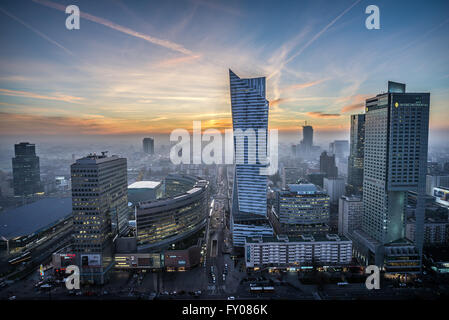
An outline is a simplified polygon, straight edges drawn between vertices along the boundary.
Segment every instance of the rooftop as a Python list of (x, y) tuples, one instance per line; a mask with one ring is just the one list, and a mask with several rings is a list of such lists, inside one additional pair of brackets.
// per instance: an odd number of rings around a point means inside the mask
[(277, 237), (247, 237), (246, 240), (247, 243), (259, 243), (282, 242), (288, 243), (303, 242), (332, 242), (347, 241), (351, 241), (344, 236), (333, 234), (314, 234), (312, 235), (303, 235), (300, 237), (291, 237), (284, 235), (280, 235)]
[(322, 191), (320, 188), (313, 184), (309, 183), (303, 183), (299, 184), (288, 184), (287, 187), (287, 191), (294, 192), (298, 194), (310, 194), (321, 193)]
[(57, 222), (66, 218), (72, 214), (72, 200), (70, 196), (65, 198), (45, 198), (29, 204), (16, 208), (10, 209), (0, 213), (0, 237), (10, 239), (22, 236), (26, 236), (51, 226)]
[(162, 182), (160, 181), (137, 181), (128, 186), (128, 189), (153, 189), (161, 185)]

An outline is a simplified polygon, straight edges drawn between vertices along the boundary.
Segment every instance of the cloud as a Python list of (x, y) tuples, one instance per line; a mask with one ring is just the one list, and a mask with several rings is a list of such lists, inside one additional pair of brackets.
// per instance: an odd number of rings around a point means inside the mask
[(318, 111), (314, 112), (309, 112), (305, 113), (310, 117), (317, 118), (338, 118), (342, 115), (338, 114), (322, 113), (321, 111)]
[(163, 67), (168, 67), (184, 63), (188, 63), (200, 58), (202, 56), (200, 55), (194, 55), (192, 56), (187, 56), (169, 59), (164, 60), (156, 64), (156, 66)]
[(81, 100), (84, 100), (84, 98), (80, 97), (58, 94), (55, 96), (53, 96), (38, 94), (31, 92), (14, 90), (4, 89), (0, 89), (0, 95), (13, 96), (29, 98), (37, 99), (52, 100), (62, 101), (72, 103), (80, 103)]
[(228, 13), (233, 15), (240, 16), (243, 14), (238, 10), (231, 7), (225, 6), (219, 3), (220, 2), (215, 2), (211, 0), (204, 1), (200, 0), (192, 0), (192, 2), (198, 5), (203, 5), (213, 9)]
[[(294, 54), (287, 58), (288, 51), (284, 51), (283, 58), (283, 62), (281, 63), (281, 67), (277, 69), (269, 76), (270, 78), (277, 74), (282, 72), (283, 67), (285, 66), (294, 59), (300, 55), (312, 44), (317, 40), (331, 27), (349, 11), (362, 0), (356, 0), (352, 5), (347, 8), (340, 14), (330, 22), (322, 29), (317, 33), (297, 51)], [(302, 39), (303, 35), (304, 29), (301, 34), (300, 33)]]
[[(103, 18), (99, 17), (80, 11), (80, 16), (85, 19), (105, 26), (115, 30), (144, 40), (151, 43), (182, 53), (186, 55), (195, 55), (192, 51), (177, 43), (164, 39), (157, 38), (149, 35), (144, 34), (126, 27), (119, 25), (108, 20)], [(50, 1), (44, 0), (31, 0), (39, 4), (52, 8), (65, 12), (66, 7), (62, 5)]]
[(319, 84), (329, 79), (326, 79), (328, 78), (324, 79), (302, 83), (290, 85), (282, 89), (283, 92), (297, 90), (308, 88)]
[(342, 113), (344, 113), (355, 110), (362, 109), (364, 108), (365, 104), (366, 103), (360, 102), (362, 103), (358, 103), (344, 106), (341, 110)]
[(281, 103), (289, 101), (289, 99), (285, 98), (277, 98), (279, 99), (275, 99), (271, 101), (269, 101), (269, 105), (270, 107), (274, 107), (280, 105)]
[(55, 45), (63, 50), (70, 55), (74, 56), (73, 52), (66, 48), (62, 45), (49, 37), (40, 31), (33, 27), (4, 9), (0, 7), (0, 11), (2, 11), (2, 12), (10, 17), (23, 25), (44, 39)]
[(356, 5), (362, 0), (356, 0), (352, 5), (347, 8), (339, 15), (330, 22), (311, 39), (293, 55), (288, 58), (285, 62), (285, 64), (287, 64), (298, 56), (314, 42), (321, 37), (322, 33), (323, 34), (331, 27), (341, 18)]
[(342, 97), (338, 99), (337, 98), (337, 102), (343, 103), (344, 102), (350, 102), (348, 103), (342, 107), (341, 112), (344, 113), (360, 109), (363, 109), (365, 105), (365, 100), (374, 95), (369, 95), (357, 94), (359, 95), (348, 96)]

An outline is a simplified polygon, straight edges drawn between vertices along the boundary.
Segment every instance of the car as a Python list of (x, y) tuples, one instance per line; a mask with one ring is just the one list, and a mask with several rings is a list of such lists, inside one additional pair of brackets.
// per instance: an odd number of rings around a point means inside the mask
[(12, 296), (7, 299), (9, 300), (16, 300), (16, 296)]
[(81, 296), (83, 294), (82, 291), (78, 291), (74, 294), (77, 296)]
[(234, 296), (230, 296), (226, 299), (229, 300), (235, 300), (235, 297)]

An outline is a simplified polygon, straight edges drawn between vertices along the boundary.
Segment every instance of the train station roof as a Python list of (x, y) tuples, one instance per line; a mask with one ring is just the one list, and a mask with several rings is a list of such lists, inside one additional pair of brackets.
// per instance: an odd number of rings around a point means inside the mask
[(12, 239), (23, 236), (27, 236), (43, 230), (52, 226), (71, 215), (72, 211), (72, 202), (71, 197), (67, 197), (63, 198), (45, 198), (32, 203), (21, 206), (16, 208), (8, 209), (0, 213), (0, 237), (8, 239)]

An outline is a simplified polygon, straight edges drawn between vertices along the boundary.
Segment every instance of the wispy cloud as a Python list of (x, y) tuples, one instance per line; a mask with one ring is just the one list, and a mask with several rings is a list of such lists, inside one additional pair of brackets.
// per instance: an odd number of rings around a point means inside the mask
[(339, 114), (332, 113), (324, 113), (320, 111), (316, 111), (314, 112), (309, 112), (305, 113), (310, 117), (317, 118), (338, 118), (342, 115)]
[(322, 29), (294, 54), (288, 58), (285, 62), (285, 64), (287, 64), (294, 59), (304, 52), (308, 47), (318, 39), (331, 27), (339, 20), (349, 11), (361, 1), (362, 0), (356, 0), (352, 5), (347, 8), (340, 14), (329, 23)]
[(329, 79), (327, 77), (326, 79), (322, 79), (314, 81), (310, 81), (310, 82), (296, 84), (290, 85), (286, 87), (281, 89), (282, 92), (292, 91), (297, 90), (299, 90), (311, 87), (319, 84)]
[(55, 45), (70, 55), (74, 56), (73, 52), (68, 49), (59, 43), (40, 31), (33, 27), (14, 15), (6, 10), (0, 7), (0, 11), (12, 18), (26, 27), (30, 30), (49, 42)]
[(272, 77), (278, 73), (282, 72), (283, 67), (303, 53), (307, 48), (317, 40), (331, 27), (356, 5), (362, 0), (356, 0), (352, 5), (347, 8), (317, 33), (298, 50), (292, 55), (291, 56), (287, 58), (287, 54), (285, 54), (284, 60), (281, 65), (281, 67), (274, 71), (270, 76), (271, 77)]
[(274, 107), (280, 105), (282, 103), (289, 101), (289, 99), (285, 98), (278, 98), (280, 99), (276, 99), (269, 101), (269, 103), (270, 107)]
[[(186, 48), (180, 44), (165, 39), (161, 39), (153, 36), (147, 35), (129, 28), (122, 26), (103, 18), (96, 16), (90, 14), (85, 12), (80, 12), (80, 16), (85, 19), (105, 26), (115, 30), (144, 40), (151, 43), (182, 53), (188, 55), (196, 56), (192, 51)], [(31, 0), (42, 5), (59, 10), (65, 12), (65, 6), (50, 1), (44, 0)]]
[(221, 11), (230, 14), (238, 16), (242, 16), (242, 12), (234, 8), (227, 6), (225, 6), (220, 3), (216, 1), (210, 0), (203, 1), (201, 0), (192, 0), (193, 3), (206, 6), (212, 9)]
[(31, 92), (14, 90), (4, 89), (0, 89), (0, 95), (13, 96), (28, 98), (36, 99), (53, 100), (62, 101), (72, 103), (81, 103), (79, 102), (85, 99), (83, 98), (74, 96), (59, 94), (53, 96), (38, 94)]
[(341, 112), (344, 113), (351, 111), (362, 109), (364, 108), (366, 99), (373, 96), (374, 95), (364, 95), (360, 94), (358, 95), (342, 97), (336, 100), (339, 102), (347, 103), (342, 107)]
[(177, 65), (184, 63), (189, 63), (194, 61), (195, 60), (200, 58), (202, 56), (200, 55), (191, 55), (193, 56), (188, 56), (173, 58), (164, 60), (156, 64), (156, 66), (165, 67), (169, 67)]

